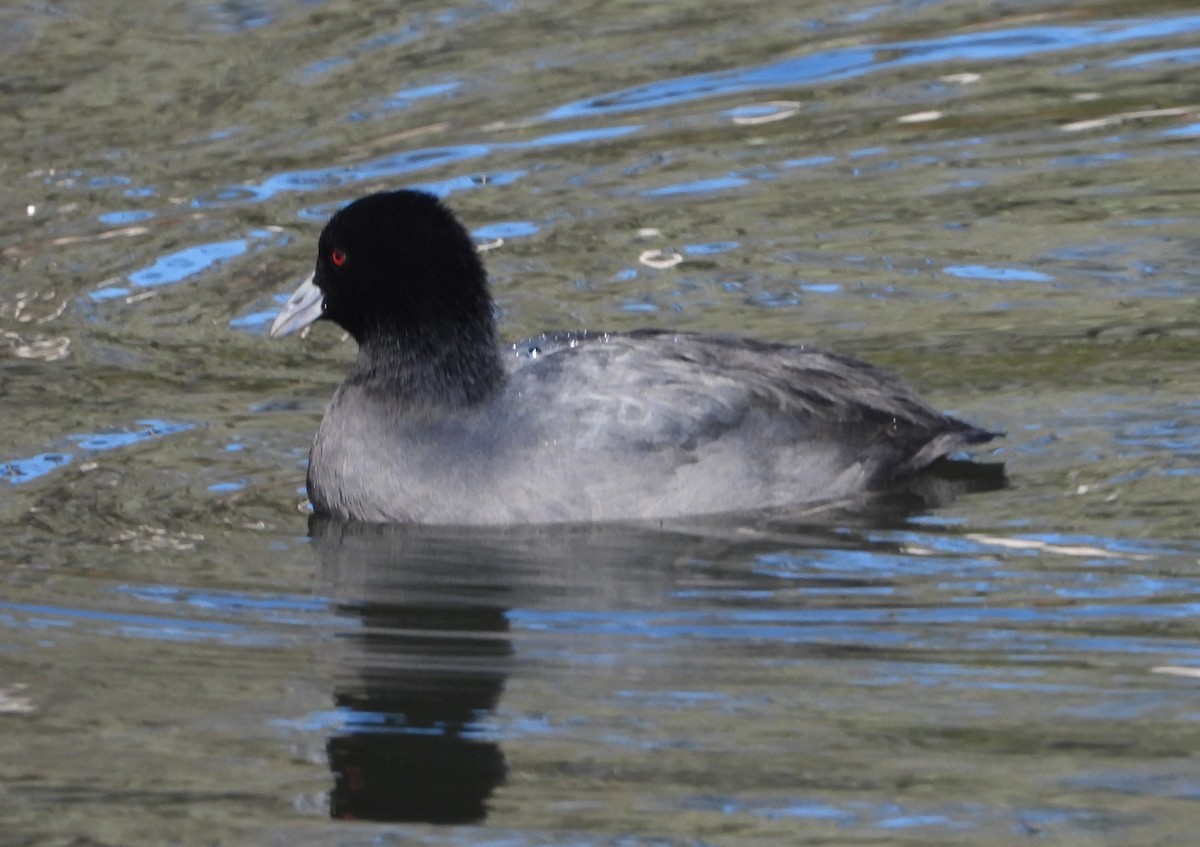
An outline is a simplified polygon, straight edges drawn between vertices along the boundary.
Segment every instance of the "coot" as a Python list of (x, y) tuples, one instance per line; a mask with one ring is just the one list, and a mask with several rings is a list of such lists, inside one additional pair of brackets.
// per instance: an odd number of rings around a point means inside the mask
[(857, 359), (802, 345), (653, 329), (622, 333), (560, 332), (501, 346), (484, 268), (467, 230), (437, 198), (418, 191), (400, 190), (364, 196), (333, 215), (320, 236), (315, 271), (293, 294), (271, 326), (271, 336), (284, 336), (322, 317), (343, 327), (358, 343), (357, 361), (333, 397), (312, 446), (306, 487), (315, 510), (338, 518), (382, 522), (503, 525), (669, 518), (850, 500), (887, 488), (960, 450), (987, 442), (998, 435), (943, 414), (923, 402), (898, 377)]

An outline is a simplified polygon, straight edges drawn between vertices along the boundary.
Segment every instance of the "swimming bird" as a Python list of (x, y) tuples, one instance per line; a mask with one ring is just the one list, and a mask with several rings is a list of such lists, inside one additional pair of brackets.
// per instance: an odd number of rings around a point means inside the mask
[(314, 510), (342, 519), (393, 523), (503, 525), (616, 521), (682, 517), (835, 502), (883, 490), (958, 451), (993, 440), (996, 434), (931, 409), (897, 376), (857, 359), (805, 345), (656, 329), (617, 333), (559, 332), (501, 346), (485, 269), (468, 231), (437, 197), (410, 189), (363, 196), (334, 214), (320, 234), (314, 272), (291, 296), (271, 325), (270, 336), (283, 336), (322, 318), (342, 326), (358, 344), (357, 358), (324, 415), (311, 448), (306, 487)]

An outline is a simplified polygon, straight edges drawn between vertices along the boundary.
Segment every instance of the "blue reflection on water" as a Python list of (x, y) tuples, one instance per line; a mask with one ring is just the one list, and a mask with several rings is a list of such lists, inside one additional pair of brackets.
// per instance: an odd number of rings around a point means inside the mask
[[(135, 430), (120, 430), (107, 433), (69, 435), (68, 440), (73, 441), (84, 454), (114, 449), (165, 436), (194, 429), (197, 425), (188, 423), (174, 423), (158, 420), (147, 419), (135, 422), (142, 428)], [(72, 462), (77, 454), (68, 452), (46, 452), (29, 458), (17, 459), (0, 464), (0, 479), (13, 484), (23, 484), (45, 475)]]
[(482, 173), (463, 174), (436, 181), (411, 184), (411, 188), (424, 191), (442, 198), (461, 191), (477, 189), (486, 186), (503, 186), (510, 185), (526, 175), (527, 171), (521, 170)]
[(75, 454), (60, 452), (49, 452), (23, 459), (17, 459), (0, 465), (0, 479), (14, 484), (18, 484), (30, 481), (68, 464), (73, 460)]
[(131, 211), (110, 212), (99, 215), (98, 220), (103, 223), (111, 225), (123, 225), (136, 222), (154, 217), (155, 213), (151, 211), (143, 210), (129, 210)]
[[(200, 608), (217, 610), (225, 614), (246, 614), (275, 622), (311, 623), (313, 618), (305, 616), (311, 613), (328, 611), (330, 602), (320, 597), (279, 594), (260, 595), (240, 592), (192, 589), (166, 585), (124, 584), (112, 589), (117, 593), (130, 596), (142, 601), (166, 604), (177, 603)], [(338, 625), (344, 628), (347, 623), (338, 618)]]
[(319, 77), (333, 70), (347, 65), (361, 57), (375, 51), (392, 48), (412, 42), (429, 34), (436, 28), (451, 28), (463, 23), (510, 10), (514, 4), (509, 0), (487, 0), (483, 3), (442, 10), (433, 15), (417, 15), (415, 22), (406, 23), (390, 31), (372, 35), (339, 55), (326, 57), (310, 64), (300, 71), (300, 77), (302, 82), (313, 82)]
[[(544, 120), (558, 120), (666, 107), (712, 97), (838, 81), (899, 68), (939, 63), (995, 61), (1141, 39), (1182, 35), (1200, 30), (1200, 15), (1149, 20), (1089, 23), (1076, 26), (1037, 26), (955, 35), (944, 38), (829, 50), (750, 68), (740, 68), (654, 82), (562, 105), (541, 115)], [(898, 54), (896, 58), (883, 60), (879, 57)]]
[(400, 90), (391, 96), (378, 102), (373, 108), (352, 111), (347, 119), (353, 122), (365, 121), (387, 113), (392, 112), (406, 108), (416, 101), (449, 93), (461, 87), (461, 82), (454, 81), (445, 83), (433, 84)]
[(497, 238), (509, 238), (528, 237), (538, 233), (539, 227), (530, 221), (510, 221), (508, 222), (499, 222), (477, 228), (471, 233), (475, 238), (481, 240), (489, 240)]
[(1163, 131), (1162, 135), (1174, 137), (1188, 137), (1200, 135), (1200, 122), (1178, 127), (1174, 127)]
[(1009, 825), (1024, 835), (1041, 834), (1041, 826), (1079, 826), (1092, 828), (1104, 815), (1094, 809), (1055, 808), (1051, 809), (1027, 808), (1005, 809), (995, 814), (995, 821), (977, 804), (934, 805), (922, 807), (917, 804), (888, 802), (874, 803), (858, 800), (827, 801), (814, 797), (802, 796), (746, 799), (738, 796), (707, 793), (703, 795), (682, 798), (683, 809), (713, 811), (728, 815), (753, 815), (772, 820), (792, 818), (872, 826), (887, 830), (920, 827), (955, 830), (974, 829), (982, 823)]
[(729, 251), (735, 249), (739, 246), (739, 242), (733, 241), (721, 241), (687, 245), (682, 248), (683, 253), (691, 255), (713, 255)]
[(1055, 280), (1052, 276), (1035, 271), (1024, 269), (985, 266), (979, 265), (961, 265), (959, 266), (947, 266), (942, 269), (946, 274), (965, 279), (977, 279), (997, 281), (1016, 281), (1049, 282)]
[[(1200, 603), (1182, 603), (1117, 607), (1106, 605), (1044, 608), (1010, 607), (954, 607), (858, 609), (782, 609), (662, 612), (513, 609), (508, 615), (513, 624), (528, 631), (572, 632), (624, 636), (646, 641), (686, 639), (717, 640), (752, 639), (798, 643), (831, 638), (880, 644), (927, 643), (933, 638), (925, 629), (930, 625), (990, 625), (974, 631), (958, 631), (962, 647), (968, 649), (972, 638), (988, 639), (988, 633), (1009, 632), (1015, 627), (1031, 625), (1144, 615), (1167, 619), (1187, 619), (1200, 613)], [(1071, 643), (1074, 650), (1121, 649), (1136, 652), (1161, 648), (1162, 644), (1174, 642), (1149, 638), (1066, 637), (1059, 639), (1030, 630), (1028, 647), (1037, 641)], [(1199, 644), (1190, 653), (1200, 652)], [(1092, 641), (1094, 648), (1083, 646)]]
[(228, 493), (240, 490), (246, 487), (246, 482), (244, 481), (215, 483), (208, 486), (207, 490), (214, 493)]
[(107, 188), (109, 187), (131, 185), (132, 181), (129, 177), (117, 175), (98, 175), (87, 180), (86, 185), (89, 188)]
[(658, 197), (720, 191), (747, 185), (750, 180), (737, 176), (729, 175), (729, 176), (710, 178), (675, 184), (642, 191), (643, 196), (652, 197)]
[(366, 180), (389, 178), (419, 170), (459, 164), (487, 155), (493, 148), (482, 144), (473, 144), (411, 150), (355, 164), (279, 173), (256, 185), (225, 188), (194, 200), (193, 205), (201, 208), (224, 205), (233, 202), (262, 202), (283, 192), (331, 189)]
[(114, 634), (136, 637), (150, 637), (161, 640), (178, 641), (199, 641), (215, 639), (226, 642), (253, 644), (257, 646), (277, 643), (278, 639), (250, 632), (244, 626), (214, 621), (171, 618), (36, 604), (23, 604), (0, 601), (0, 623), (24, 628), (69, 627), (75, 622), (97, 625), (110, 625)]
[[(129, 281), (139, 287), (152, 287), (179, 282), (188, 277), (198, 273), (219, 262), (242, 255), (247, 251), (249, 244), (245, 238), (199, 245), (161, 257), (151, 266), (129, 274)], [(269, 234), (259, 231), (253, 234), (260, 238)]]
[[(271, 229), (254, 229), (246, 238), (196, 245), (158, 258), (152, 265), (130, 273), (127, 280), (138, 288), (150, 288), (179, 283), (225, 261), (245, 254), (251, 251), (285, 244), (289, 238), (280, 231)], [(88, 294), (93, 301), (104, 301), (128, 296), (131, 292), (127, 286), (109, 285)]]
[[(418, 171), (459, 164), (490, 155), (494, 150), (517, 149), (538, 149), (618, 138), (637, 132), (641, 127), (637, 125), (592, 128), (551, 134), (524, 141), (489, 144), (472, 144), (425, 148), (401, 152), (353, 164), (281, 173), (268, 178), (257, 185), (229, 186), (196, 199), (192, 205), (199, 207), (209, 207), (229, 204), (262, 202), (283, 192), (331, 189), (366, 181), (388, 179)], [(453, 181), (433, 184), (443, 186), (447, 193), (459, 185)], [(524, 172), (510, 172), (511, 180), (518, 178)], [(457, 176), (454, 180), (471, 179)]]
[[(679, 195), (709, 193), (735, 189), (746, 185), (756, 180), (765, 181), (777, 178), (781, 173), (797, 168), (811, 168), (838, 162), (837, 157), (832, 155), (816, 155), (797, 159), (789, 159), (777, 163), (725, 174), (720, 176), (699, 179), (652, 188), (641, 191), (643, 197), (669, 197)], [(862, 150), (849, 154), (852, 159), (886, 152), (886, 148), (873, 148), (868, 150)], [(903, 166), (900, 162), (888, 162), (886, 167), (895, 168)]]
[(1113, 68), (1140, 67), (1145, 65), (1162, 63), (1173, 64), (1195, 64), (1200, 63), (1200, 49), (1194, 48), (1186, 48), (1143, 53), (1109, 62), (1108, 67)]
[(831, 155), (816, 155), (795, 159), (786, 160), (781, 163), (781, 167), (788, 168), (802, 168), (813, 167), (836, 162), (836, 157)]

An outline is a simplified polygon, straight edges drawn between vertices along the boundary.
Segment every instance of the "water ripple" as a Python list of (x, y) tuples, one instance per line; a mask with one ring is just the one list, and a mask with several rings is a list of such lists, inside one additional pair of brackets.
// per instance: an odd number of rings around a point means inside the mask
[[(67, 439), (77, 445), (79, 451), (84, 454), (116, 449), (194, 429), (197, 425), (190, 423), (175, 423), (159, 420), (138, 420), (139, 429), (69, 435)], [(26, 458), (16, 459), (0, 463), (0, 480), (15, 484), (27, 483), (68, 465), (75, 459), (75, 452), (51, 451)]]
[(1151, 20), (1111, 21), (1071, 26), (1042, 26), (953, 35), (942, 38), (828, 50), (758, 66), (663, 80), (565, 104), (543, 114), (541, 119), (551, 121), (665, 108), (709, 98), (829, 83), (902, 68), (956, 62), (972, 63), (1020, 59), (1044, 53), (1064, 52), (1143, 39), (1190, 35), (1200, 30), (1200, 16), (1192, 15)]

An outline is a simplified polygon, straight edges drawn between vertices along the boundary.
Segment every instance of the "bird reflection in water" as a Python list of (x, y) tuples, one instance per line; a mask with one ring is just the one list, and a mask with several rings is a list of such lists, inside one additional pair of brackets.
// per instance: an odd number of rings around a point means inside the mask
[(340, 634), (334, 647), (335, 704), (343, 713), (343, 723), (326, 745), (335, 783), (329, 804), (332, 818), (453, 824), (480, 822), (486, 815), (488, 799), (505, 778), (506, 762), (498, 743), (487, 738), (481, 723), (494, 710), (503, 691), (513, 650), (508, 637), (507, 594), (502, 581), (488, 579), (488, 562), (463, 560), (487, 551), (449, 544), (447, 535), (377, 525), (342, 524), (314, 516), (309, 527), (319, 557), (323, 587), (336, 602), (339, 612), (360, 625)]
[(484, 528), (345, 523), (326, 516), (312, 515), (309, 528), (319, 562), (319, 591), (334, 602), (345, 623), (331, 650), (333, 697), (344, 719), (326, 745), (335, 783), (329, 807), (333, 818), (451, 824), (479, 823), (487, 816), (489, 800), (506, 779), (507, 765), (495, 733), (486, 730), (509, 678), (517, 669), (509, 622), (510, 609), (578, 608), (581, 600), (592, 610), (647, 609), (669, 605), (678, 588), (679, 562), (728, 561), (738, 585), (744, 585), (748, 564), (758, 555), (784, 550), (886, 549), (849, 528), (902, 527), (909, 516), (968, 492), (990, 490), (1005, 484), (1003, 466), (947, 461), (885, 497), (841, 511), (718, 516), (675, 524)]

